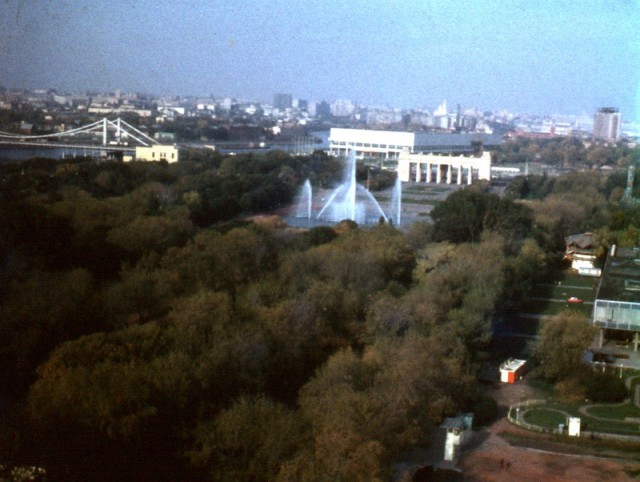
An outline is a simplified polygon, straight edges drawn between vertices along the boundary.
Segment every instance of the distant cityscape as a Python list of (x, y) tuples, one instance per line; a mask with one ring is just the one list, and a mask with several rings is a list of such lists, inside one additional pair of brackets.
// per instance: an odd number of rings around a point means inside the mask
[(547, 138), (563, 136), (588, 137), (614, 142), (622, 138), (633, 141), (640, 136), (640, 124), (625, 121), (623, 114), (613, 107), (602, 107), (595, 112), (576, 115), (550, 115), (544, 116), (505, 111), (486, 111), (473, 107), (450, 104), (445, 100), (431, 108), (402, 109), (385, 106), (368, 106), (346, 99), (310, 101), (285, 93), (274, 93), (272, 104), (228, 97), (164, 96), (116, 91), (71, 93), (53, 89), (10, 89), (0, 87), (0, 110), (1, 130), (35, 135), (63, 132), (82, 120), (110, 116), (118, 116), (137, 125), (163, 143), (190, 142), (216, 143), (223, 142), (254, 142), (291, 141), (307, 136), (311, 132), (337, 127), (418, 132), (504, 134), (534, 138)]

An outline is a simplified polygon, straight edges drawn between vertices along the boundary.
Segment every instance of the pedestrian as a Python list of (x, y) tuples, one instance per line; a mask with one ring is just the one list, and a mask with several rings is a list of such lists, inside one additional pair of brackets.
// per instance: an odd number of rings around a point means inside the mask
[(511, 464), (510, 461), (507, 461), (506, 464), (506, 469), (509, 469)]
[(503, 469), (504, 467), (505, 462), (504, 459), (501, 459), (500, 462), (500, 469)]

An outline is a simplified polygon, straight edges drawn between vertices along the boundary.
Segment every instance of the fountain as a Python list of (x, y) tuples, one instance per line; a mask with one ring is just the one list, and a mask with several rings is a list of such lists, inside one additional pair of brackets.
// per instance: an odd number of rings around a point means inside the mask
[(304, 184), (300, 192), (299, 196), (298, 207), (294, 215), (299, 218), (305, 218), (309, 220), (311, 219), (312, 209), (312, 188), (309, 180), (307, 179)]
[[(354, 151), (350, 151), (347, 160), (344, 171), (343, 181), (330, 195), (328, 199), (316, 216), (315, 220), (322, 220), (336, 223), (346, 219), (354, 221), (360, 224), (377, 224), (381, 219), (387, 222), (391, 216), (396, 225), (400, 225), (401, 191), (401, 180), (397, 180), (392, 195), (389, 212), (389, 216), (382, 210), (378, 202), (368, 190), (356, 182), (356, 160)], [(297, 203), (296, 218), (307, 218), (311, 223), (312, 217), (312, 189), (308, 179), (301, 190)]]
[(343, 180), (342, 184), (335, 189), (323, 207), (317, 215), (317, 219), (323, 219), (334, 222), (338, 222), (347, 219), (357, 222), (359, 224), (368, 224), (377, 223), (381, 218), (387, 221), (387, 217), (372, 194), (362, 186), (356, 183), (356, 164), (355, 151), (351, 150), (349, 153), (345, 167)]
[[(389, 217), (393, 223), (400, 227), (401, 222), (401, 214), (402, 192), (402, 183), (398, 176), (393, 189), (388, 212), (390, 213)], [(392, 217), (392, 213), (396, 215)]]

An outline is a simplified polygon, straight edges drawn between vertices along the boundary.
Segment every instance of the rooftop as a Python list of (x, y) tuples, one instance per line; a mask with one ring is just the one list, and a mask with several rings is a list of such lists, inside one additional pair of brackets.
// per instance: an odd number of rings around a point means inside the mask
[(521, 367), (526, 364), (526, 360), (518, 359), (514, 359), (510, 358), (501, 364), (500, 369), (502, 370), (511, 371), (515, 371)]
[(593, 248), (597, 243), (597, 239), (593, 233), (587, 232), (588, 233), (579, 234), (565, 237), (565, 242), (567, 246), (572, 246), (583, 249)]
[(600, 300), (611, 300), (635, 303), (640, 303), (640, 247), (624, 248), (618, 248), (614, 246), (607, 257), (602, 277), (596, 298)]

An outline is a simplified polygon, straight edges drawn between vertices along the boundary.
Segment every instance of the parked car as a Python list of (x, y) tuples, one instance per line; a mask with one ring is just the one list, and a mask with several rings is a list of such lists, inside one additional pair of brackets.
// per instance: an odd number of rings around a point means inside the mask
[(574, 296), (573, 296), (567, 299), (568, 304), (569, 303), (576, 304), (583, 303), (583, 300), (578, 298)]

